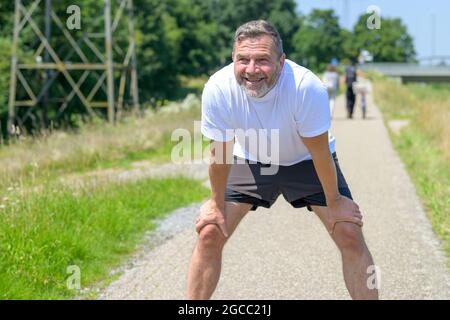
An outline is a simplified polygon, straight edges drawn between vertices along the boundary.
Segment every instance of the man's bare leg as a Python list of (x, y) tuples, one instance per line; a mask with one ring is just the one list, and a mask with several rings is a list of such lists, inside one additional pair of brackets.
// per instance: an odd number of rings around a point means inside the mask
[[(200, 232), (190, 261), (187, 282), (187, 299), (209, 299), (213, 293), (217, 285), (220, 276), (222, 259), (222, 251), (227, 239), (217, 225), (213, 224), (209, 224), (202, 228)], [(225, 217), (229, 238), (239, 223), (252, 206), (250, 204), (230, 202), (225, 202)]]
[[(353, 223), (347, 222), (340, 222), (335, 225), (334, 233), (331, 236), (334, 241), (341, 252), (343, 268), (344, 280), (352, 299), (378, 299), (378, 292), (377, 288), (370, 289), (366, 280), (374, 274), (368, 273), (368, 267), (374, 265), (373, 260), (365, 242), (361, 227)], [(312, 206), (313, 210), (324, 224), (327, 228), (327, 208), (319, 206)]]

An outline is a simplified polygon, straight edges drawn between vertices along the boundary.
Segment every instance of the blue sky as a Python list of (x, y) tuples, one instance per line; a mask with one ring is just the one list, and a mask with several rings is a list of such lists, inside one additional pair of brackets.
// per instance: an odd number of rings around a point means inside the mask
[[(348, 29), (352, 29), (357, 20), (358, 16), (365, 12), (370, 5), (375, 5), (380, 8), (382, 17), (399, 17), (407, 27), (408, 31), (413, 38), (418, 58), (432, 55), (432, 43), (433, 15), (435, 22), (435, 42), (434, 51), (436, 55), (443, 55), (450, 56), (450, 0), (359, 0), (296, 0), (297, 4), (297, 10), (304, 14), (308, 13), (314, 8), (327, 9), (332, 8), (339, 17), (341, 26)], [(346, 6), (349, 10), (344, 10)]]

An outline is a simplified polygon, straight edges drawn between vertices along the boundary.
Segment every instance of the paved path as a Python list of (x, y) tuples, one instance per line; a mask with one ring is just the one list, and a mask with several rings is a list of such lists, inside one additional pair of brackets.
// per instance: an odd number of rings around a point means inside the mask
[[(450, 299), (450, 274), (446, 266), (446, 258), (436, 237), (433, 233), (410, 180), (401, 161), (393, 149), (379, 111), (369, 99), (368, 120), (360, 120), (360, 110), (356, 109), (356, 118), (351, 121), (345, 119), (344, 102), (341, 97), (337, 102), (332, 131), (337, 139), (337, 151), (341, 166), (354, 195), (364, 214), (366, 240), (376, 263), (381, 271), (381, 283), (380, 298), (385, 299)], [(319, 220), (305, 209), (293, 209), (281, 196), (271, 209), (262, 208), (248, 214), (226, 246), (224, 253), (223, 272), (213, 299), (349, 299), (342, 277), (340, 255)], [(127, 267), (122, 276), (101, 294), (100, 299), (183, 299), (188, 262), (196, 237), (193, 227), (194, 216), (198, 206), (180, 210), (168, 220), (164, 221), (159, 234), (166, 240), (157, 242), (157, 246), (147, 248)]]

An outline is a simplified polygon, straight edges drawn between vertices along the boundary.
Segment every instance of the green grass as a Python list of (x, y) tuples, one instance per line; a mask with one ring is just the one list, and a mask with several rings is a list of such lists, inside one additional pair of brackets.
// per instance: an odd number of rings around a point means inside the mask
[(445, 249), (450, 258), (450, 174), (449, 165), (442, 156), (442, 151), (432, 143), (432, 138), (425, 133), (411, 127), (409, 127), (402, 131), (400, 136), (393, 138), (395, 147), (396, 147), (416, 187), (417, 192), (423, 203), (432, 224), (434, 230), (439, 237), (443, 240)]
[[(133, 162), (142, 161), (150, 161), (155, 164), (159, 164), (166, 163), (171, 161), (171, 153), (173, 148), (179, 141), (171, 141), (171, 138), (169, 134), (164, 134), (157, 147), (141, 150), (136, 150), (124, 151), (121, 157), (116, 159), (100, 161), (96, 162), (95, 165), (89, 166), (85, 166), (76, 172), (85, 172), (94, 169), (102, 169), (115, 168), (132, 169)], [(209, 145), (209, 141), (202, 140), (202, 151)], [(191, 158), (194, 154), (194, 146), (192, 143), (191, 148)]]
[(0, 193), (11, 185), (18, 182), (23, 187), (31, 188), (37, 185), (45, 185), (49, 181), (53, 181), (64, 175), (76, 173), (81, 174), (96, 170), (110, 169), (114, 168), (125, 169), (132, 169), (133, 162), (142, 161), (148, 161), (154, 164), (160, 164), (170, 161), (171, 151), (176, 142), (170, 140), (170, 134), (164, 133), (151, 147), (133, 148), (121, 148), (109, 153), (101, 150), (96, 150), (88, 155), (78, 155), (72, 159), (67, 159), (55, 161), (50, 161), (41, 166), (30, 163), (25, 164), (20, 171), (20, 173), (0, 183)]
[(101, 169), (116, 168), (131, 169), (133, 162), (146, 160), (156, 164), (159, 164), (170, 161), (171, 151), (176, 142), (171, 141), (169, 133), (164, 133), (156, 142), (154, 146), (138, 148), (124, 148), (120, 150), (116, 150), (116, 154), (113, 156), (106, 154), (102, 154), (98, 152), (93, 153), (86, 161), (80, 162), (74, 162), (73, 165), (69, 166), (64, 162), (55, 162), (49, 166), (48, 170), (58, 175), (70, 173), (81, 173)]
[(185, 128), (193, 132), (193, 121), (200, 120), (200, 106), (188, 110), (184, 110), (179, 113), (171, 114), (151, 114), (141, 118), (130, 117), (115, 126), (111, 126), (105, 123), (101, 124), (86, 125), (77, 133), (56, 132), (41, 138), (26, 137), (22, 140), (9, 146), (0, 147), (0, 190), (5, 189), (15, 182), (20, 181), (21, 185), (36, 185), (69, 173), (80, 173), (92, 170), (111, 168), (131, 168), (131, 162), (145, 160), (160, 163), (169, 161), (172, 148), (177, 142), (170, 141), (171, 132), (178, 128)]
[(0, 251), (2, 255), (0, 262), (0, 299), (62, 299), (73, 298), (78, 292), (67, 288), (66, 281), (68, 277), (67, 266), (77, 265), (81, 271), (81, 286), (86, 287), (108, 278), (108, 271), (122, 261), (127, 254), (133, 251), (146, 231), (155, 227), (154, 219), (162, 216), (174, 209), (204, 199), (209, 193), (199, 182), (181, 178), (170, 179), (144, 180), (131, 183), (105, 185), (94, 190), (81, 190), (74, 193), (73, 189), (64, 189), (59, 186), (48, 184), (43, 192), (34, 192), (24, 197), (15, 189), (9, 190), (5, 207), (0, 210)]
[(449, 85), (421, 85), (415, 84), (401, 85), (380, 77), (374, 77), (374, 84), (375, 99), (383, 114), (385, 122), (396, 119), (409, 120), (409, 125), (402, 129), (398, 135), (390, 131), (391, 139), (402, 160), (405, 164), (409, 174), (415, 185), (418, 194), (423, 204), (434, 230), (443, 243), (446, 253), (450, 257), (450, 162), (448, 146), (450, 146), (450, 141), (448, 120), (450, 116), (450, 101), (448, 93)]
[[(77, 132), (44, 132), (39, 136), (22, 136), (18, 139), (0, 147), (0, 299), (68, 299), (80, 296), (87, 299), (95, 299), (95, 291), (82, 292), (70, 290), (66, 283), (68, 278), (67, 267), (75, 265), (81, 269), (81, 288), (104, 287), (115, 277), (109, 275), (110, 270), (120, 265), (136, 247), (145, 232), (155, 227), (155, 219), (163, 216), (174, 209), (206, 198), (210, 192), (199, 182), (183, 178), (144, 180), (119, 184), (96, 179), (97, 170), (134, 168), (137, 162), (156, 164), (170, 162), (172, 149), (179, 141), (170, 141), (173, 130), (183, 128), (193, 132), (194, 122), (200, 120), (200, 102), (189, 97), (179, 112), (148, 112), (142, 117), (126, 117), (114, 126), (96, 121), (81, 125)], [(185, 79), (192, 90), (199, 92), (203, 79)], [(68, 185), (74, 176), (87, 183), (80, 187)], [(93, 176), (84, 173), (95, 171)], [(89, 184), (90, 180), (95, 180), (96, 184)]]

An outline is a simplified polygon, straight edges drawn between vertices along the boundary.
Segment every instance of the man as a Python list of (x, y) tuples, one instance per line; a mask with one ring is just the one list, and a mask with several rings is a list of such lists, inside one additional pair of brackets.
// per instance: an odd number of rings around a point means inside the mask
[[(285, 58), (280, 37), (275, 27), (263, 20), (247, 22), (237, 29), (232, 55), (233, 63), (215, 73), (205, 86), (202, 99), (202, 133), (212, 141), (211, 158), (209, 173), (212, 192), (211, 198), (201, 207), (196, 226), (198, 238), (189, 266), (187, 285), (187, 299), (209, 299), (213, 293), (220, 277), (222, 249), (245, 214), (259, 206), (270, 207), (281, 193), (295, 208), (306, 207), (315, 212), (326, 227), (342, 254), (344, 276), (345, 282), (351, 296), (356, 299), (377, 299), (378, 292), (367, 287), (367, 270), (373, 263), (362, 234), (362, 216), (357, 204), (352, 201), (350, 191), (340, 170), (334, 150), (335, 139), (329, 134), (330, 120), (327, 92), (320, 80), (310, 71)], [(255, 139), (251, 139), (251, 134), (233, 134), (233, 130), (252, 130), (276, 130), (279, 138), (279, 150), (276, 161), (263, 163), (264, 155), (253, 148)], [(256, 140), (257, 144), (277, 144), (270, 137), (259, 136)], [(262, 171), (273, 165), (277, 170), (268, 174)]]

